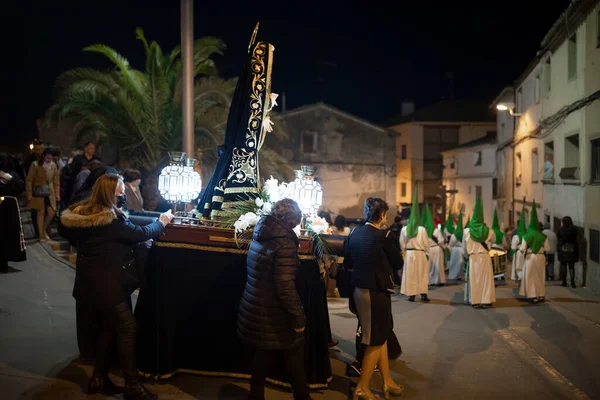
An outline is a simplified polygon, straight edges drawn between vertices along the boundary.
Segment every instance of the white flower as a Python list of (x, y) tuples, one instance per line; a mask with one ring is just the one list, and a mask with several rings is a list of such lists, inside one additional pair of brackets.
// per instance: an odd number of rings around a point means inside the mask
[(277, 101), (276, 101), (279, 95), (275, 93), (272, 93), (270, 94), (271, 108), (276, 106), (278, 105)]
[(260, 197), (257, 197), (255, 200), (256, 206), (259, 207), (259, 208), (263, 206), (264, 202)]
[(327, 233), (329, 233), (329, 224), (324, 220), (326, 219), (313, 215), (307, 218), (308, 225), (308, 229), (316, 234)]
[(250, 227), (254, 226), (258, 223), (259, 219), (258, 215), (252, 212), (247, 213), (242, 215), (238, 219), (234, 224), (235, 232), (240, 233), (244, 231)]
[(264, 215), (269, 214), (271, 213), (272, 209), (272, 203), (268, 202), (265, 202), (262, 208), (262, 212)]

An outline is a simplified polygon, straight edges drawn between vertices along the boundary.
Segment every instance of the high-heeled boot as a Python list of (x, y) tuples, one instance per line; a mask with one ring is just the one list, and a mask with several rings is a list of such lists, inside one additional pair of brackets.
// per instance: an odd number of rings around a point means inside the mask
[(384, 399), (388, 400), (393, 396), (401, 396), (404, 391), (404, 386), (402, 385), (397, 385), (400, 387), (391, 387), (387, 386), (384, 382), (383, 387)]
[(87, 393), (91, 395), (99, 393), (108, 396), (112, 396), (118, 394), (123, 393), (123, 388), (114, 384), (110, 379), (107, 374), (103, 376), (94, 374), (91, 378), (88, 387)]

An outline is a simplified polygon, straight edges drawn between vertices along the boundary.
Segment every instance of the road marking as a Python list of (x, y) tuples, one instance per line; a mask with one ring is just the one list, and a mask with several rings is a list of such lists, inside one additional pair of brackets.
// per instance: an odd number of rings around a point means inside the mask
[(494, 331), (511, 347), (519, 354), (524, 355), (529, 353), (529, 357), (533, 362), (537, 366), (546, 372), (554, 382), (567, 388), (571, 394), (573, 399), (582, 400), (591, 400), (591, 398), (571, 381), (563, 375), (556, 369), (513, 330), (509, 328)]

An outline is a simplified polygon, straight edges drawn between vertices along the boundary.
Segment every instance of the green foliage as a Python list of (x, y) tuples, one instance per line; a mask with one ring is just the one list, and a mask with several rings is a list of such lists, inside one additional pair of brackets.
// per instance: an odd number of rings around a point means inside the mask
[[(84, 51), (99, 53), (108, 58), (115, 66), (114, 70), (100, 71), (88, 68), (77, 68), (63, 73), (56, 81), (56, 102), (47, 112), (46, 123), (50, 128), (65, 118), (73, 119), (81, 127), (78, 138), (93, 132), (115, 144), (119, 149), (135, 166), (151, 170), (159, 166), (167, 151), (178, 150), (181, 146), (182, 119), (181, 100), (182, 71), (179, 46), (166, 54), (156, 42), (148, 43), (142, 30), (138, 28), (135, 33), (144, 46), (146, 57), (145, 70), (134, 69), (126, 58), (107, 45), (99, 44), (86, 47)], [(217, 71), (211, 57), (216, 54), (223, 54), (226, 45), (219, 39), (212, 37), (203, 37), (196, 41), (194, 47), (194, 76), (198, 78), (194, 87), (196, 123), (196, 140), (200, 148), (211, 148), (213, 153), (216, 146), (222, 143), (217, 126), (226, 122), (227, 114), (237, 80), (225, 80), (215, 76)]]

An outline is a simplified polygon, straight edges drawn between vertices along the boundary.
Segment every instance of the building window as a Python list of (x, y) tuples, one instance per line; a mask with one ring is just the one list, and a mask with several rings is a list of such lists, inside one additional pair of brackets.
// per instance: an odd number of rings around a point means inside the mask
[(551, 219), (550, 215), (546, 214), (544, 214), (544, 225), (546, 225), (550, 226)]
[(589, 235), (590, 239), (588, 244), (589, 252), (590, 252), (589, 256), (591, 260), (597, 263), (600, 263), (600, 231), (593, 229), (589, 229)]
[(554, 179), (554, 145), (553, 141), (549, 141), (544, 144), (544, 159), (543, 180), (551, 183)]
[(312, 154), (317, 153), (317, 134), (313, 132), (306, 132), (308, 133), (303, 133), (302, 140), (302, 152), (306, 154)]
[(524, 109), (523, 104), (523, 93), (522, 88), (520, 88), (517, 90), (516, 101), (516, 113), (523, 113)]
[(498, 195), (498, 180), (497, 178), (493, 178), (492, 183), (492, 196), (494, 200), (497, 199)]
[(565, 159), (564, 167), (579, 167), (580, 158), (579, 151), (579, 134), (576, 134), (565, 138), (565, 142), (564, 146), (565, 150), (564, 161)]
[(407, 147), (406, 145), (402, 145), (401, 148), (401, 158), (402, 160), (406, 160), (407, 158)]
[(475, 199), (479, 198), (482, 199), (482, 187), (480, 186), (475, 186)]
[(452, 159), (450, 163), (450, 169), (455, 169), (455, 159)]
[(535, 77), (534, 99), (536, 105), (537, 104), (538, 104), (540, 100), (540, 96), (541, 84), (540, 74), (538, 73)]
[(401, 182), (401, 197), (406, 197), (407, 193), (407, 184), (403, 182), (402, 184)]
[(538, 152), (537, 148), (532, 150), (531, 159), (531, 165), (532, 183), (537, 183), (539, 180), (539, 161)]
[(575, 78), (577, 73), (577, 34), (575, 33), (569, 38), (568, 43), (568, 79), (570, 80)]
[(548, 57), (544, 65), (543, 71), (544, 87), (544, 92), (548, 94), (551, 90), (551, 57)]
[(594, 182), (600, 182), (600, 139), (595, 139), (591, 141), (591, 152), (592, 150), (591, 159), (591, 173), (590, 180)]
[(482, 164), (482, 152), (480, 151), (475, 153), (475, 166), (481, 166)]

